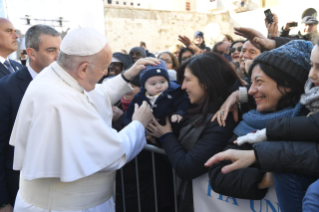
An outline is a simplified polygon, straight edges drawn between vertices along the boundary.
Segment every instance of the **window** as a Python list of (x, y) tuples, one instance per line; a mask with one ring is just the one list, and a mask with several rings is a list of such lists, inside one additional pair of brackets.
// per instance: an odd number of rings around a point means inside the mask
[(108, 4), (112, 4), (112, 0), (107, 0)]
[(133, 4), (135, 3), (131, 2), (131, 6), (135, 5)]
[(279, 5), (279, 0), (262, 0), (262, 7), (269, 7)]
[(191, 9), (191, 7), (190, 2), (186, 2), (186, 11), (190, 11)]

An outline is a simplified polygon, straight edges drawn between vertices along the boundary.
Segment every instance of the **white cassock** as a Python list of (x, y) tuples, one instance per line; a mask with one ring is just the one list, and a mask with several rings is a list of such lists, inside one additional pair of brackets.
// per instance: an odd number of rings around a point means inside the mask
[(93, 91), (87, 93), (75, 80), (55, 62), (40, 73), (30, 84), (21, 103), (9, 143), (15, 147), (13, 170), (21, 170), (20, 187), (16, 200), (15, 207), (16, 212), (82, 211), (91, 212), (108, 212), (115, 211), (112, 197), (115, 178), (115, 171), (132, 159), (140, 152), (146, 143), (144, 126), (139, 121), (134, 121), (118, 133), (111, 127), (112, 115), (112, 105), (133, 88), (119, 76), (96, 86)]

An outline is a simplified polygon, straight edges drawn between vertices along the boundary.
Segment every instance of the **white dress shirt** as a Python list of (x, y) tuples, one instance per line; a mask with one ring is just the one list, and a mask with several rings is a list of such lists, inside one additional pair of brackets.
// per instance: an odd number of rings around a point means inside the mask
[(33, 70), (29, 63), (29, 61), (27, 61), (26, 67), (27, 67), (30, 74), (33, 80), (38, 74), (38, 73)]
[(14, 72), (15, 70), (12, 65), (9, 59), (7, 57), (6, 59), (0, 56), (0, 61), (8, 70), (8, 67), (4, 64), (5, 60), (8, 60), (11, 65), (11, 66)]

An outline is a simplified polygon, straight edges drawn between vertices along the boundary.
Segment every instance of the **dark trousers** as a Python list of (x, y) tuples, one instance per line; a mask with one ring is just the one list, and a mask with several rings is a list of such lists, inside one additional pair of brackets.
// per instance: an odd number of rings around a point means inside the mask
[(7, 187), (9, 194), (10, 203), (13, 207), (15, 202), (15, 201), (17, 193), (19, 189), (19, 183), (20, 171), (16, 171), (8, 169), (6, 169), (6, 177)]
[(286, 173), (273, 173), (275, 188), (280, 207), (280, 211), (283, 212), (302, 212), (302, 202), (308, 188), (312, 183), (318, 179), (318, 177), (315, 177), (298, 174)]
[(303, 200), (303, 212), (308, 212), (319, 211), (319, 179), (309, 186), (306, 194)]

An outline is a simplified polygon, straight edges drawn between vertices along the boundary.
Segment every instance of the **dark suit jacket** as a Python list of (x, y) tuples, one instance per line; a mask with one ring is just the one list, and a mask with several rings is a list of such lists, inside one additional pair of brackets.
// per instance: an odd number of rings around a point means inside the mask
[(6, 204), (13, 201), (9, 201), (8, 188), (8, 183), (6, 180), (6, 170), (13, 169), (13, 160), (14, 148), (9, 145), (9, 141), (11, 133), (16, 117), (21, 101), (28, 86), (32, 79), (31, 75), (25, 66), (23, 69), (0, 79), (0, 138), (0, 205)]
[[(1, 63), (0, 64), (0, 78), (4, 77), (5, 76), (10, 74), (9, 70)], [(15, 71), (18, 71), (24, 68), (24, 66), (19, 63), (12, 60), (8, 60), (12, 63), (11, 64)]]

